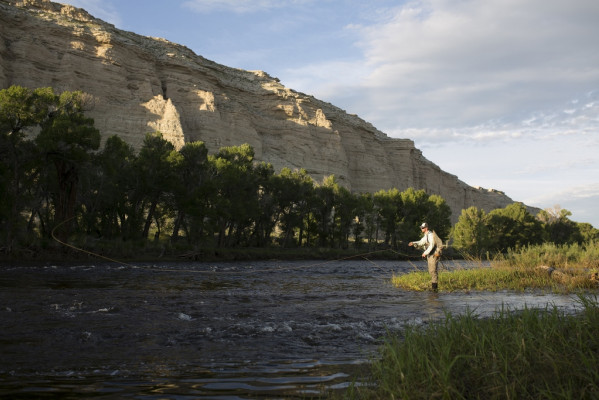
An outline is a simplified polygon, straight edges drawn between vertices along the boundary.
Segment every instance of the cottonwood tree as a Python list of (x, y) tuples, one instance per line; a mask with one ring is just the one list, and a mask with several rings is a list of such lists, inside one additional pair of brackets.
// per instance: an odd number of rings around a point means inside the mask
[(427, 222), (432, 229), (436, 232), (438, 236), (444, 240), (447, 240), (451, 229), (451, 209), (444, 199), (438, 195), (434, 194), (429, 196), (427, 201), (428, 209), (426, 216), (422, 219)]
[(499, 251), (505, 251), (510, 248), (516, 249), (526, 245), (535, 244), (540, 244), (543, 240), (543, 229), (540, 221), (527, 211), (526, 207), (521, 202), (517, 202), (509, 205), (504, 208), (492, 210), (488, 215), (489, 219), (488, 225), (491, 237), (494, 241), (494, 248)]
[(102, 150), (97, 157), (100, 172), (97, 181), (97, 203), (100, 225), (98, 229), (103, 237), (116, 237), (127, 238), (129, 231), (130, 206), (131, 198), (139, 181), (136, 169), (137, 157), (133, 147), (117, 136), (113, 135), (107, 139)]
[(354, 231), (357, 216), (362, 213), (359, 211), (360, 204), (358, 195), (352, 193), (346, 188), (338, 184), (334, 188), (334, 192), (337, 199), (336, 205), (334, 211), (334, 227), (333, 238), (335, 243), (340, 247), (345, 249), (349, 247), (349, 240), (351, 235)]
[(222, 147), (217, 154), (208, 157), (215, 170), (215, 191), (210, 210), (210, 217), (214, 224), (213, 228), (216, 233), (216, 243), (218, 247), (226, 247), (233, 246), (240, 242), (247, 229), (255, 219), (258, 208), (258, 190), (253, 170), (254, 151), (250, 145), (244, 144), (240, 146)]
[(387, 190), (381, 190), (375, 193), (373, 197), (375, 209), (377, 213), (377, 217), (378, 225), (382, 228), (385, 235), (384, 242), (387, 245), (397, 246), (399, 225), (400, 221), (400, 215), (403, 205), (401, 192), (398, 189), (394, 188)]
[(333, 215), (334, 210), (338, 202), (338, 198), (335, 193), (338, 184), (334, 175), (331, 175), (324, 178), (321, 184), (317, 185), (314, 190), (314, 196), (312, 197), (311, 212), (309, 216), (308, 226), (311, 231), (311, 236), (317, 237), (319, 246), (324, 247), (332, 245), (334, 224)]
[(557, 244), (566, 244), (581, 243), (583, 239), (579, 226), (568, 218), (572, 215), (572, 213), (558, 205), (556, 205), (552, 208), (548, 208), (540, 211), (537, 215), (537, 219), (542, 222), (547, 236), (547, 240)]
[(23, 213), (33, 200), (30, 195), (32, 191), (35, 177), (35, 166), (38, 155), (34, 143), (28, 139), (27, 134), (33, 134), (33, 129), (39, 126), (48, 116), (49, 109), (55, 100), (55, 96), (51, 88), (41, 88), (33, 90), (19, 86), (13, 86), (6, 89), (0, 90), (0, 190), (2, 194), (0, 198), (0, 224), (5, 235), (3, 239), (5, 251), (10, 253), (12, 249), (14, 236), (24, 225), (22, 218)]
[(361, 246), (363, 241), (364, 241), (370, 246), (373, 242), (375, 234), (377, 228), (375, 211), (374, 196), (370, 193), (360, 193), (358, 196), (358, 212), (356, 218), (356, 223), (354, 227), (355, 247), (357, 248)]
[(275, 180), (275, 189), (280, 215), (279, 219), (281, 228), (283, 232), (282, 245), (285, 247), (289, 246), (297, 231), (297, 240), (293, 243), (301, 247), (304, 235), (304, 221), (309, 213), (309, 206), (314, 193), (314, 182), (305, 169), (293, 170), (287, 168), (283, 168)]
[(453, 242), (452, 246), (464, 254), (478, 256), (480, 257), (484, 252), (491, 250), (492, 242), (488, 226), (488, 217), (484, 210), (473, 206), (463, 210), (457, 222), (453, 228), (451, 235)]
[(185, 231), (188, 243), (197, 243), (201, 238), (204, 232), (204, 218), (210, 203), (210, 196), (213, 191), (212, 187), (211, 176), (213, 172), (208, 161), (208, 151), (203, 141), (198, 141), (185, 144), (179, 151), (171, 154), (171, 162), (174, 168), (173, 190), (177, 212), (174, 223), (172, 235), (173, 240), (178, 239), (181, 226)]
[(145, 214), (145, 221), (143, 229), (141, 233), (141, 238), (148, 238), (150, 228), (154, 220), (157, 224), (158, 229), (157, 236), (160, 234), (160, 229), (161, 211), (165, 210), (159, 207), (160, 202), (166, 200), (166, 196), (171, 192), (172, 186), (175, 176), (174, 172), (175, 170), (172, 153), (176, 151), (172, 143), (164, 139), (161, 132), (157, 131), (146, 135), (136, 161), (136, 168), (139, 175), (139, 181), (137, 186), (136, 199), (133, 201), (142, 207), (135, 210), (142, 210)]
[(54, 217), (55, 227), (61, 227), (57, 231), (58, 238), (65, 241), (71, 230), (72, 221), (75, 216), (75, 211), (77, 204), (77, 193), (80, 173), (85, 164), (90, 161), (93, 152), (100, 147), (100, 133), (94, 126), (94, 121), (84, 115), (84, 108), (90, 105), (88, 96), (78, 91), (72, 92), (66, 91), (55, 97), (48, 118), (42, 122), (40, 132), (35, 141), (45, 161), (54, 166), (56, 185), (52, 190), (55, 213)]

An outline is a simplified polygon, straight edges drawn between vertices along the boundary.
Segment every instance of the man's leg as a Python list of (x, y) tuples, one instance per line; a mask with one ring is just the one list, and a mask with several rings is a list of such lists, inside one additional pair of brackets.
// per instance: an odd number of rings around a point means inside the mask
[(429, 274), (431, 275), (431, 283), (432, 281), (431, 287), (434, 291), (438, 290), (438, 259), (439, 258), (434, 255), (430, 255), (427, 257)]

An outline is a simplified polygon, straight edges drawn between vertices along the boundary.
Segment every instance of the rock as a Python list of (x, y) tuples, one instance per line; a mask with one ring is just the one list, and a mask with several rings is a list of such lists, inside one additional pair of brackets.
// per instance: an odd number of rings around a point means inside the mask
[(256, 160), (272, 163), (277, 172), (284, 167), (305, 169), (318, 183), (323, 177), (334, 174), (342, 185), (355, 192), (372, 192), (394, 188), (404, 190), (411, 187), (442, 196), (452, 210), (452, 221), (456, 222), (462, 209), (473, 206), (489, 211), (513, 203), (504, 193), (470, 186), (425, 158), (412, 140), (391, 138), (367, 122), (328, 103), (286, 87), (263, 71), (245, 71), (218, 64), (193, 53), (190, 49), (159, 38), (146, 37), (122, 30), (93, 17), (81, 9), (44, 0), (1, 0), (0, 5), (0, 88), (19, 85), (31, 88), (51, 86), (58, 92), (66, 90), (80, 90), (93, 95), (95, 107), (86, 114), (93, 118), (104, 139), (116, 134), (139, 150), (146, 133), (158, 130), (179, 149), (186, 142), (202, 140), (211, 153), (222, 147), (248, 143), (254, 148)]
[(542, 265), (535, 268), (538, 270), (540, 270), (545, 272), (553, 279), (561, 283), (566, 283), (570, 280), (570, 276), (569, 275), (549, 266)]

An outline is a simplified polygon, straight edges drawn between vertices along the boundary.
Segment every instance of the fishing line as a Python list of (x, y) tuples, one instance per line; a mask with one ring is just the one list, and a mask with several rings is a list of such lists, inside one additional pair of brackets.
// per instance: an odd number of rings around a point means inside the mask
[(54, 227), (51, 233), (52, 238), (59, 243), (65, 246), (84, 253), (97, 257), (119, 264), (131, 267), (136, 267), (132, 265), (125, 262), (110, 258), (97, 253), (86, 250), (62, 241), (58, 239), (55, 235), (56, 229), (65, 223), (75, 218), (76, 217), (72, 217), (65, 220), (60, 223)]
[(269, 272), (313, 268), (335, 262), (357, 258), (362, 258), (372, 263), (378, 268), (383, 269), (365, 256), (386, 251), (390, 249), (378, 250), (344, 257), (340, 258), (316, 263), (265, 269), (253, 269), (245, 271), (219, 271), (211, 269), (207, 271), (199, 270), (183, 269), (161, 268), (154, 266), (138, 266), (131, 264), (90, 251), (65, 242), (56, 237), (55, 232), (60, 226), (76, 217), (71, 217), (55, 226), (51, 232), (52, 238), (57, 242), (65, 246), (80, 252), (122, 265), (137, 269), (143, 269), (167, 272), (188, 272), (210, 274), (239, 274), (248, 273)]

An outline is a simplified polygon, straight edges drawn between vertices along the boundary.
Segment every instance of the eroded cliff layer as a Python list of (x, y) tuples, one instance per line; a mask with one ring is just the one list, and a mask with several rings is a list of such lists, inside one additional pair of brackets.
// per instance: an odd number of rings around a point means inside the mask
[(188, 141), (202, 140), (211, 152), (221, 147), (248, 143), (255, 149), (256, 159), (272, 163), (277, 171), (283, 167), (304, 168), (319, 182), (324, 176), (334, 174), (340, 183), (356, 192), (374, 192), (381, 189), (414, 187), (443, 197), (451, 208), (455, 223), (462, 209), (473, 205), (486, 210), (503, 207), (514, 202), (501, 192), (471, 187), (424, 158), (411, 140), (390, 138), (365, 121), (328, 103), (285, 87), (276, 79), (261, 71), (246, 71), (223, 66), (195, 54), (190, 49), (159, 38), (152, 38), (121, 30), (90, 15), (81, 9), (44, 0), (0, 0), (0, 88), (18, 85), (32, 88), (51, 86), (58, 92), (65, 90), (81, 90), (94, 96), (95, 105), (89, 113), (104, 138), (116, 134), (138, 149), (146, 133), (159, 130), (178, 148)]

